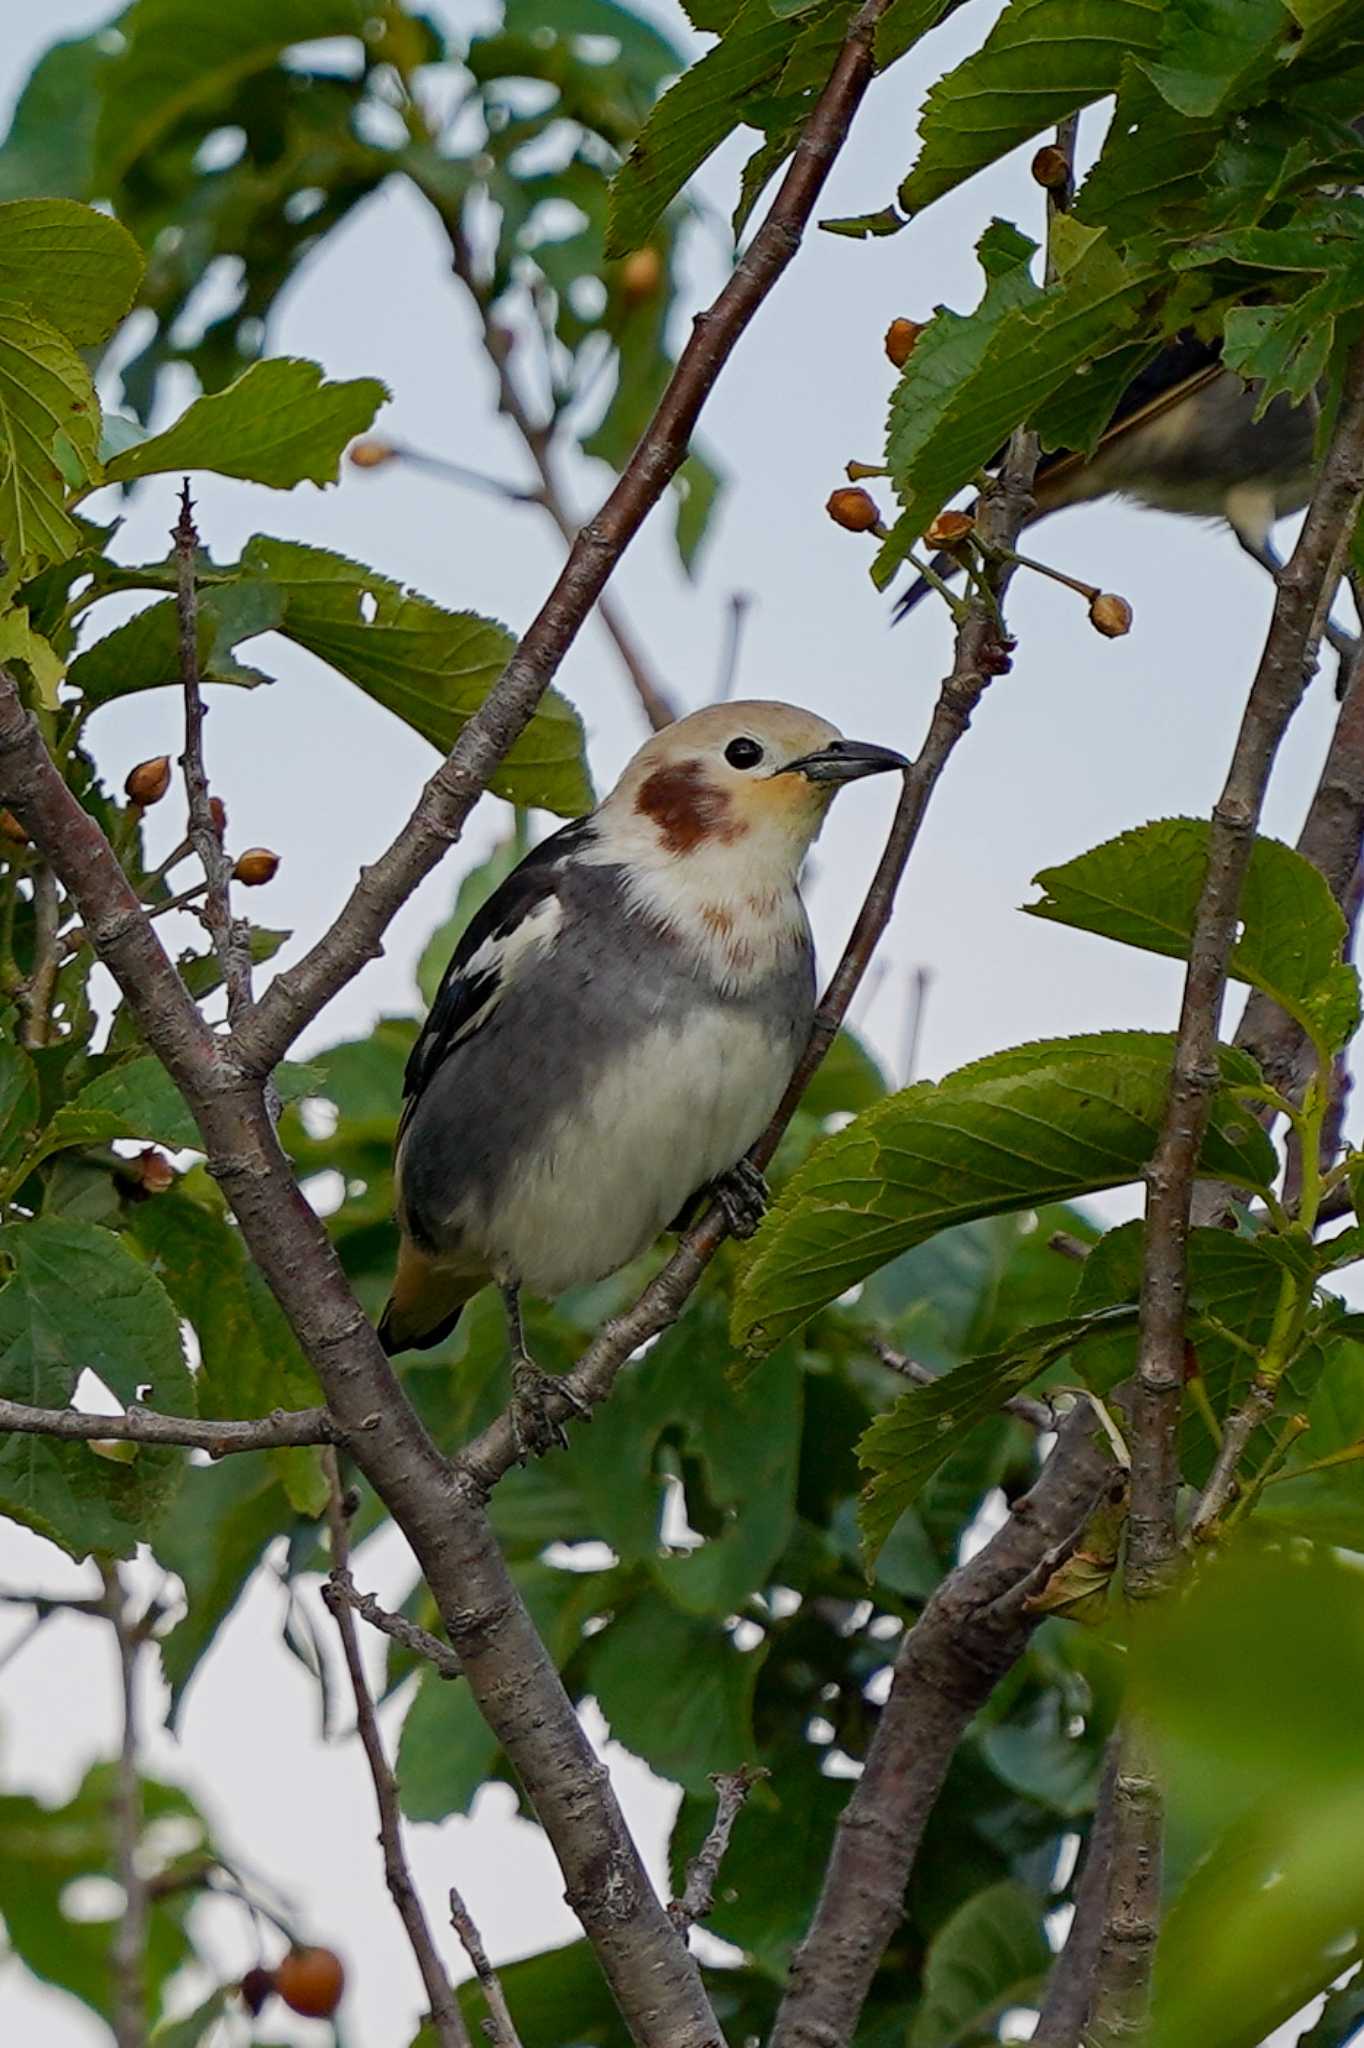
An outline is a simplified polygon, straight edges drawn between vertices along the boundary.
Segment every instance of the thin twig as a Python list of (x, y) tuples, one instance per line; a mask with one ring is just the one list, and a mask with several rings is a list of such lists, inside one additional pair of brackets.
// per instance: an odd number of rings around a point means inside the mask
[(143, 1820), (137, 1703), (138, 1659), (146, 1636), (129, 1624), (125, 1589), (117, 1565), (101, 1566), (105, 1589), (105, 1609), (118, 1644), (121, 1684), (121, 1739), (113, 1807), (115, 1862), (123, 1897), (122, 1912), (111, 1939), (110, 1958), (114, 2035), (119, 2048), (144, 2048), (149, 2035), (145, 1976), (149, 1918), (149, 1897), (138, 1859)]
[(1032, 2037), (1032, 2048), (1076, 2048), (1088, 2019), (1096, 1964), (1108, 1909), (1116, 1788), (1119, 1758), (1116, 1738), (1109, 1738), (1096, 1808), (1076, 1885), (1074, 1911), (1067, 1938), (1051, 1972), (1036, 2031)]
[(747, 615), (754, 601), (751, 593), (736, 591), (729, 596), (725, 639), (713, 701), (722, 702), (734, 695), (738, 672), (740, 649)]
[(294, 1411), (276, 1410), (267, 1416), (243, 1421), (168, 1416), (133, 1404), (121, 1414), (93, 1414), (71, 1409), (49, 1410), (0, 1399), (0, 1434), (40, 1435), (70, 1441), (115, 1441), (178, 1446), (206, 1451), (214, 1457), (291, 1446), (345, 1442), (348, 1437), (325, 1408)]
[(763, 223), (712, 306), (699, 314), (657, 409), (627, 466), (597, 515), (578, 531), (563, 570), (487, 701), (465, 726), (451, 755), (426, 785), (418, 804), (389, 848), (367, 867), (333, 925), (295, 966), (274, 978), (236, 1035), (236, 1053), (252, 1072), (265, 1073), (283, 1056), (298, 1033), (376, 953), (391, 918), (456, 839), (493, 769), (526, 726), (565, 655), (627, 548), (683, 462), (705, 401), (741, 339), (793, 259), (874, 74), (873, 33), (889, 0), (865, 0), (844, 41)]
[(198, 604), (194, 564), (199, 544), (187, 478), (182, 483), (179, 515), (172, 533), (176, 558), (179, 665), (184, 699), (185, 747), (181, 760), (188, 801), (188, 834), (205, 873), (206, 896), (202, 914), (222, 970), (230, 1022), (234, 1024), (250, 1010), (252, 999), (249, 925), (233, 917), (230, 900), (231, 865), (212, 814), (203, 745), (204, 706), (200, 682), (198, 648)]
[[(1361, 344), (1350, 355), (1333, 442), (1318, 478), (1297, 546), (1278, 583), (1273, 617), (1210, 832), (1208, 867), (1194, 922), (1167, 1107), (1147, 1180), (1137, 1368), (1129, 1402), (1132, 1492), (1126, 1573), (1128, 1597), (1146, 1599), (1165, 1586), (1177, 1554), (1178, 1422), (1182, 1397), (1187, 1306), (1187, 1246), (1194, 1178), (1219, 1076), (1217, 1037), (1241, 893), (1274, 759), (1316, 661), (1320, 635), (1364, 492), (1364, 351)], [(1096, 1969), (1092, 2038), (1097, 2047), (1128, 2037), (1143, 2026), (1160, 1904), (1162, 1804), (1157, 1774), (1143, 1733), (1132, 1723), (1124, 1729), (1117, 1785), (1110, 1913)], [(1237, 1433), (1229, 1422), (1217, 1464), (1229, 1464)]]
[(407, 1863), (403, 1842), (397, 1783), (388, 1762), (364, 1668), (349, 1598), (349, 1522), (334, 1451), (324, 1454), (329, 1481), (328, 1516), (333, 1574), (323, 1587), (323, 1597), (336, 1622), (354, 1698), (358, 1730), (374, 1787), (387, 1885), (413, 1951), (428, 1999), (431, 2027), (441, 2048), (469, 2048), (469, 2040), (448, 1975), (437, 1951)]
[(489, 2014), (485, 2027), (488, 2038), (499, 2048), (521, 2048), (520, 2040), (500, 1980), (490, 1962), (477, 1927), (459, 1891), (451, 1885), (448, 1900), (451, 1923), (468, 1957), (483, 1991)]
[(668, 1913), (679, 1932), (686, 1933), (696, 1922), (707, 1917), (713, 1908), (715, 1888), (734, 1826), (754, 1784), (771, 1775), (764, 1767), (744, 1764), (737, 1771), (712, 1774), (711, 1781), (716, 1790), (716, 1816), (696, 1856), (688, 1864), (682, 1893), (669, 1904)]
[[(884, 1366), (918, 1386), (931, 1385), (940, 1377), (938, 1373), (910, 1358), (874, 1335), (868, 1341), (877, 1358)], [(1006, 1398), (1000, 1405), (1002, 1409), (1039, 1432), (1052, 1432), (1056, 1427), (1057, 1418), (1050, 1403), (1021, 1395)]]
[(932, 970), (926, 966), (920, 965), (912, 970), (910, 988), (910, 1001), (906, 1026), (903, 1065), (904, 1085), (911, 1085), (917, 1077), (929, 989), (932, 979)]
[(335, 1594), (373, 1627), (431, 1663), (442, 1678), (455, 1679), (461, 1677), (462, 1667), (459, 1658), (452, 1648), (426, 1629), (404, 1617), (382, 1607), (373, 1595), (358, 1591), (348, 1570), (333, 1566), (329, 1582)]

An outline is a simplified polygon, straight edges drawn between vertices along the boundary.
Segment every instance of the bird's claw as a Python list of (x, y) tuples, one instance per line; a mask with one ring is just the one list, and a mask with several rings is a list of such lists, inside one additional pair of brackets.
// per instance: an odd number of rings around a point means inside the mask
[(551, 1412), (549, 1403), (554, 1395), (561, 1396), (576, 1416), (590, 1421), (590, 1407), (563, 1376), (545, 1372), (529, 1357), (523, 1356), (513, 1361), (511, 1376), (512, 1396), (510, 1419), (518, 1463), (525, 1465), (530, 1458), (542, 1456), (555, 1447), (567, 1448), (569, 1440), (564, 1420)]
[(736, 1165), (717, 1178), (713, 1185), (713, 1194), (724, 1215), (731, 1234), (740, 1239), (752, 1238), (761, 1223), (770, 1199), (768, 1186), (763, 1173), (747, 1159), (741, 1159)]

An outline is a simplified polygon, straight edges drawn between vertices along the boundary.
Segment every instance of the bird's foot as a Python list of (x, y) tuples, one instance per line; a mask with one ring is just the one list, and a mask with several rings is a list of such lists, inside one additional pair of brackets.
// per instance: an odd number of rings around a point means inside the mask
[(747, 1239), (755, 1234), (765, 1214), (770, 1199), (768, 1185), (762, 1172), (745, 1158), (715, 1180), (713, 1187), (714, 1198), (722, 1210), (730, 1231), (736, 1238)]
[(527, 1354), (513, 1359), (511, 1375), (512, 1395), (510, 1419), (518, 1463), (525, 1465), (530, 1458), (543, 1456), (554, 1447), (567, 1448), (569, 1441), (564, 1419), (550, 1411), (554, 1396), (561, 1397), (576, 1416), (590, 1421), (590, 1407), (563, 1376), (545, 1372)]

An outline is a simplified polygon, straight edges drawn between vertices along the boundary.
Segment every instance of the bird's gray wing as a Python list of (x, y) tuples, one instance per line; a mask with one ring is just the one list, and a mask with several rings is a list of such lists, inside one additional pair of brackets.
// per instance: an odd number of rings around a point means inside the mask
[(399, 1141), (423, 1091), (454, 1048), (484, 1028), (511, 979), (553, 939), (558, 922), (558, 890), (566, 862), (589, 842), (595, 828), (590, 818), (575, 820), (536, 846), (471, 919), (455, 948), (405, 1069)]

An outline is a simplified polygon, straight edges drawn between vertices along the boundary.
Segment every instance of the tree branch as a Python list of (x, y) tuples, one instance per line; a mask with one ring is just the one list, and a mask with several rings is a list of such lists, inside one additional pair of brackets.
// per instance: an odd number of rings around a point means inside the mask
[(863, 1772), (842, 1814), (811, 1927), (796, 1953), (769, 2048), (847, 2048), (883, 1953), (902, 1917), (906, 1887), (933, 1807), (962, 1734), (1001, 1678), (1019, 1658), (1042, 1615), (1025, 1604), (1030, 1590), (1052, 1569), (1056, 1553), (1077, 1541), (1108, 1482), (1113, 1467), (1087, 1404), (1079, 1404), (1063, 1422), (1057, 1445), (1030, 1492), (1017, 1502), (1008, 1521), (976, 1556), (947, 1575), (902, 1640), (890, 1692), (866, 1756)]
[(437, 1952), (404, 1852), (397, 1783), (389, 1766), (358, 1643), (350, 1599), (341, 1582), (349, 1586), (349, 1524), (334, 1451), (326, 1454), (329, 1489), (327, 1512), (333, 1572), (321, 1593), (336, 1623), (355, 1702), (357, 1727), (374, 1787), (387, 1886), (407, 1934), (427, 1996), (431, 2027), (441, 2048), (470, 2048), (469, 2039), (446, 1971)]
[(133, 1404), (123, 1414), (94, 1414), (72, 1409), (42, 1409), (0, 1398), (0, 1434), (40, 1435), (68, 1441), (115, 1441), (178, 1446), (206, 1451), (216, 1458), (242, 1452), (347, 1441), (347, 1437), (324, 1407), (294, 1411), (276, 1410), (266, 1417), (243, 1421), (193, 1418), (162, 1414)]
[[(1297, 545), (1280, 579), (1269, 633), (1248, 700), (1224, 788), (1212, 815), (1208, 869), (1194, 921), (1167, 1108), (1148, 1176), (1136, 1376), (1129, 1397), (1132, 1494), (1126, 1574), (1129, 1598), (1149, 1598), (1165, 1585), (1177, 1553), (1175, 1512), (1179, 1475), (1177, 1444), (1187, 1307), (1187, 1244), (1195, 1172), (1219, 1078), (1217, 1037), (1241, 893), (1276, 752), (1315, 665), (1320, 636), (1364, 491), (1364, 349), (1362, 344), (1351, 354), (1332, 445), (1318, 478)], [(1091, 2036), (1096, 2045), (1129, 2037), (1143, 2026), (1159, 1908), (1162, 1818), (1158, 1779), (1142, 1735), (1130, 1725), (1124, 1735), (1116, 1786), (1113, 1871), (1108, 1914), (1097, 1967)]]
[(668, 1905), (668, 1914), (679, 1931), (685, 1934), (693, 1924), (709, 1915), (714, 1903), (714, 1891), (733, 1828), (754, 1784), (770, 1775), (766, 1768), (743, 1765), (737, 1771), (711, 1774), (717, 1797), (716, 1817), (700, 1849), (687, 1868), (682, 1894)]
[(524, 728), (621, 557), (684, 459), (701, 409), (744, 333), (796, 254), (813, 210), (874, 74), (874, 29), (889, 0), (867, 0), (854, 20), (765, 220), (711, 308), (699, 314), (661, 401), (632, 458), (598, 514), (578, 532), (562, 572), (486, 702), (464, 728), (452, 753), (427, 783), (411, 816), (389, 848), (365, 870), (333, 925), (297, 964), (273, 980), (236, 1034), (238, 1055), (253, 1073), (264, 1073), (281, 1059), (299, 1032), (378, 951), (391, 917), (456, 839), (493, 769)]

